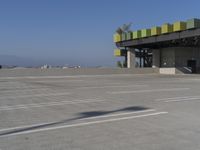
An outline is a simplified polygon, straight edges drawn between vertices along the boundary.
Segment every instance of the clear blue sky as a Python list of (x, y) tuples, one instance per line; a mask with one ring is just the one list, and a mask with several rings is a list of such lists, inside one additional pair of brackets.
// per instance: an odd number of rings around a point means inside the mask
[(95, 65), (114, 66), (116, 61), (113, 55), (113, 50), (115, 47), (112, 41), (112, 36), (116, 28), (124, 23), (133, 22), (132, 30), (137, 29), (150, 27), (156, 25), (160, 25), (166, 22), (173, 22), (181, 20), (186, 20), (195, 17), (200, 18), (200, 13), (199, 8), (200, 4), (200, 0), (0, 0), (0, 16), (1, 20), (0, 27), (0, 55), (13, 55), (30, 58), (48, 60), (64, 60), (64, 63), (72, 63), (84, 65)]

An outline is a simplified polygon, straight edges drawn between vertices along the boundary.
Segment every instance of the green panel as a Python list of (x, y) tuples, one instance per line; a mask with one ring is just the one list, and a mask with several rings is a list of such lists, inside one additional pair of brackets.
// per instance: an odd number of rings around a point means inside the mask
[(126, 39), (129, 40), (133, 39), (132, 38), (132, 32), (128, 32), (127, 35)]
[(136, 30), (138, 31), (134, 31), (133, 34), (133, 39), (136, 39), (141, 38), (141, 30)]
[(187, 20), (187, 29), (200, 28), (200, 19), (193, 18), (195, 19), (191, 19)]
[(151, 28), (151, 36), (160, 35), (161, 33), (161, 27), (155, 27)]
[(145, 29), (141, 30), (141, 37), (147, 37), (151, 36), (151, 29)]
[(126, 41), (126, 33), (122, 33), (121, 38), (122, 36), (122, 41)]

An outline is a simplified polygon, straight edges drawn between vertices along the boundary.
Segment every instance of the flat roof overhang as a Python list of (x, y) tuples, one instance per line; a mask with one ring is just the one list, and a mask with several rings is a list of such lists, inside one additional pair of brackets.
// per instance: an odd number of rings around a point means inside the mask
[(154, 49), (170, 47), (200, 47), (200, 28), (195, 28), (197, 29), (192, 29), (178, 32), (174, 32), (166, 34), (159, 35), (157, 36), (153, 36), (136, 40), (132, 40), (124, 41), (116, 43), (116, 46), (119, 47), (129, 47), (139, 49), (149, 48)]

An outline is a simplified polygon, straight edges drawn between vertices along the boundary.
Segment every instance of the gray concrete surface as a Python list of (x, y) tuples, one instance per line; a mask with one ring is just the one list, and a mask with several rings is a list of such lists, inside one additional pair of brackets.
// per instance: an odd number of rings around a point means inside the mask
[(17, 77), (8, 77), (5, 72), (0, 78), (0, 149), (3, 150), (148, 150), (200, 150), (200, 145), (199, 141), (200, 137), (200, 120), (199, 116), (200, 112), (200, 76), (194, 75), (177, 75), (171, 76), (167, 75), (133, 75), (129, 74), (101, 75), (86, 75), (66, 76), (62, 74), (54, 76), (39, 76), (36, 72), (32, 72), (31, 76), (24, 77), (18, 73)]

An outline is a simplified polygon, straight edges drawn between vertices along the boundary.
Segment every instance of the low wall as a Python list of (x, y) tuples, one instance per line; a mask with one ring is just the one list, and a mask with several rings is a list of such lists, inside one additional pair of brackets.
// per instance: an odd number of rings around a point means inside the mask
[(159, 70), (160, 74), (176, 74), (176, 68), (160, 68)]
[[(192, 74), (192, 70), (187, 67), (177, 67), (175, 68), (160, 68), (159, 70), (160, 74)], [(199, 74), (200, 72), (200, 68), (197, 68), (197, 70), (196, 74)]]
[(81, 68), (73, 69), (75, 68), (59, 69), (20, 69), (22, 68), (18, 69), (17, 68), (15, 69), (0, 69), (0, 77), (15, 77), (34, 76), (61, 76), (80, 75), (97, 75), (122, 74), (154, 74), (159, 73), (159, 70), (155, 68), (138, 68), (132, 69), (122, 68), (124, 69), (118, 68)]

